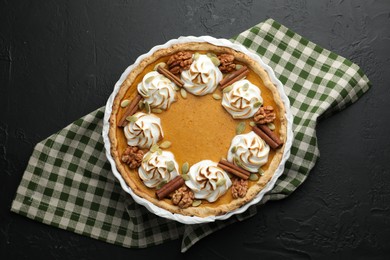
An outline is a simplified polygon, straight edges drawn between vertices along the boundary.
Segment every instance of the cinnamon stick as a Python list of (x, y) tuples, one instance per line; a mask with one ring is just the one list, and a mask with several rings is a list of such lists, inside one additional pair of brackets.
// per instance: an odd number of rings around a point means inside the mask
[(242, 68), (236, 71), (235, 71), (220, 81), (219, 83), (221, 90), (232, 84), (245, 77), (249, 72), (248, 68), (245, 66), (242, 67)]
[(228, 172), (229, 172), (234, 175), (245, 180), (246, 180), (249, 178), (250, 174), (249, 172), (243, 169), (242, 169), (235, 165), (224, 160), (221, 160), (218, 164), (217, 166)]
[(160, 200), (164, 198), (174, 191), (181, 187), (185, 182), (183, 178), (180, 176), (176, 176), (176, 177), (163, 186), (162, 188), (156, 191), (156, 197)]
[(138, 108), (138, 104), (142, 98), (142, 96), (138, 94), (136, 96), (126, 108), (126, 109), (122, 117), (119, 121), (117, 125), (120, 127), (124, 127), (127, 124), (126, 117), (133, 115), (137, 110)]
[(248, 69), (246, 68), (248, 67), (244, 66), (238, 70), (235, 71), (231, 73), (224, 78), (218, 83), (221, 85), (225, 85), (225, 83), (229, 81), (235, 77), (236, 77), (244, 71)]
[(270, 137), (280, 146), (283, 144), (283, 140), (282, 142), (280, 139), (268, 126), (264, 124), (260, 124), (260, 125), (258, 124), (257, 126)]
[(249, 176), (250, 174), (250, 172), (234, 164), (222, 159), (219, 163), (220, 163), (227, 166), (237, 170), (238, 171), (239, 171), (244, 174)]
[(255, 133), (263, 139), (272, 149), (276, 149), (280, 147), (280, 145), (276, 142), (261, 129), (258, 127), (257, 126), (253, 126), (252, 129)]
[(176, 84), (177, 86), (182, 87), (184, 86), (184, 82), (183, 81), (168, 70), (162, 67), (163, 66), (158, 66), (157, 68), (157, 72), (158, 72), (166, 77)]

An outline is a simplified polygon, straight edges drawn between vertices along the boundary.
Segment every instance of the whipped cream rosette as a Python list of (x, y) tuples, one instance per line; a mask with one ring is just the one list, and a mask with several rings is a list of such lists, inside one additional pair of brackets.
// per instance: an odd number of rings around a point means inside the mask
[(174, 83), (167, 78), (156, 71), (153, 71), (146, 74), (138, 85), (137, 88), (139, 94), (144, 98), (144, 102), (149, 103), (151, 108), (157, 108), (167, 110), (172, 103), (176, 101), (176, 92), (174, 88)]
[(213, 202), (217, 200), (221, 195), (225, 194), (232, 184), (230, 179), (226, 172), (222, 168), (217, 167), (217, 163), (210, 160), (204, 160), (195, 164), (190, 168), (188, 173), (189, 179), (184, 184), (191, 189), (194, 193), (195, 199), (205, 199), (209, 202)]
[(231, 85), (231, 91), (224, 91), (223, 96), (222, 102), (222, 106), (231, 114), (233, 118), (238, 119), (244, 119), (252, 117), (256, 112), (259, 108), (263, 102), (260, 89), (249, 81), (245, 79), (236, 82)]
[(134, 121), (130, 121), (124, 128), (124, 133), (127, 140), (127, 144), (131, 146), (137, 146), (142, 149), (149, 148), (163, 138), (163, 133), (161, 125), (161, 121), (160, 118), (152, 114), (146, 114), (142, 112), (138, 112), (133, 115)]
[(141, 165), (138, 170), (139, 176), (145, 185), (150, 188), (156, 188), (160, 183), (164, 182), (168, 182), (177, 176), (178, 176), (178, 165), (172, 153), (167, 151), (162, 151), (161, 155), (157, 152), (149, 152), (145, 154)]
[(228, 154), (228, 161), (233, 163), (237, 165), (238, 162), (239, 166), (251, 172), (258, 172), (259, 168), (263, 165), (267, 163), (270, 150), (270, 148), (268, 144), (256, 134), (252, 131), (246, 134), (236, 135), (233, 139), (230, 146)]
[(218, 84), (223, 77), (221, 72), (218, 68), (207, 55), (197, 54), (196, 57), (188, 70), (184, 70), (181, 74), (181, 78), (184, 83), (184, 88), (189, 92), (195, 95), (202, 96), (214, 92)]

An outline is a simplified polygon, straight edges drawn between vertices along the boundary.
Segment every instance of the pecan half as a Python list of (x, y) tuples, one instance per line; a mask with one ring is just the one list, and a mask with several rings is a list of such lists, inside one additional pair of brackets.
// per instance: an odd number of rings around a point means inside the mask
[(194, 194), (187, 186), (183, 186), (174, 192), (171, 199), (173, 204), (178, 206), (181, 208), (187, 208), (192, 205), (194, 198)]
[(183, 70), (187, 70), (189, 69), (191, 64), (192, 64), (192, 52), (186, 51), (181, 51), (171, 56), (167, 62), (168, 68), (170, 72), (174, 74), (178, 74), (182, 72)]
[(234, 70), (235, 70), (236, 64), (232, 63), (234, 62), (234, 55), (228, 54), (221, 54), (217, 56), (220, 62), (219, 68), (222, 73), (228, 73)]
[(234, 199), (241, 198), (245, 197), (246, 194), (248, 189), (248, 180), (241, 179), (239, 178), (235, 178), (233, 181), (232, 187), (231, 189), (232, 195)]
[(138, 168), (141, 165), (143, 157), (145, 153), (146, 152), (140, 149), (136, 146), (128, 146), (124, 151), (121, 158), (122, 162), (128, 165), (132, 169)]
[(262, 107), (255, 113), (254, 118), (254, 122), (257, 124), (265, 124), (270, 123), (274, 121), (276, 117), (276, 114), (272, 111), (274, 111), (274, 108), (272, 106), (268, 105), (269, 106), (264, 106)]

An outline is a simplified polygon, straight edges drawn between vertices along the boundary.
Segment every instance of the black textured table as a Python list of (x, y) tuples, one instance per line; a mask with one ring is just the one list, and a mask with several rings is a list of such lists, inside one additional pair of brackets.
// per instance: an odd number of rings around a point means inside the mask
[[(12, 1), (0, 0), (0, 177), (0, 259), (101, 259), (150, 257), (164, 255), (172, 259), (198, 259), (202, 258), (225, 259), (259, 259), (314, 258), (327, 259), (334, 257), (342, 259), (390, 259), (390, 108), (390, 1), (266, 1), (181, 1)], [(234, 224), (203, 239), (185, 254), (180, 253), (180, 239), (147, 249), (126, 249), (39, 223), (10, 212), (11, 203), (33, 148), (36, 143), (80, 117), (105, 104), (114, 84), (127, 66), (153, 46), (182, 35), (209, 35), (228, 38), (270, 17), (311, 40), (351, 60), (361, 66), (373, 84), (373, 88), (355, 104), (334, 116), (319, 123), (317, 133), (321, 156), (306, 182), (292, 195), (285, 200), (267, 203), (254, 218)]]

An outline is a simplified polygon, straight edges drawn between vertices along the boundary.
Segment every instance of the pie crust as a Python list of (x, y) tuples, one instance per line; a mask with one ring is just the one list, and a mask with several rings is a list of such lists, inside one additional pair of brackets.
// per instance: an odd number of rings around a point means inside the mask
[[(252, 76), (258, 78), (261, 82), (260, 91), (269, 93), (272, 100), (276, 114), (275, 124), (277, 127), (274, 131), (285, 144), (287, 139), (287, 127), (286, 110), (284, 104), (276, 87), (270, 78), (266, 70), (258, 63), (247, 55), (241, 52), (227, 47), (214, 45), (207, 42), (188, 42), (184, 43), (175, 44), (167, 48), (159, 49), (150, 55), (141, 60), (138, 66), (134, 67), (123, 82), (118, 92), (113, 101), (112, 110), (109, 120), (109, 130), (108, 135), (111, 146), (111, 155), (114, 160), (117, 169), (127, 184), (136, 195), (147, 200), (155, 205), (172, 213), (188, 216), (195, 216), (200, 217), (217, 216), (225, 214), (239, 208), (252, 200), (267, 184), (271, 179), (281, 162), (286, 145), (284, 145), (275, 150), (271, 150), (269, 161), (263, 175), (256, 181), (250, 181), (250, 185), (245, 197), (236, 199), (227, 198), (218, 200), (214, 203), (203, 203), (195, 208), (191, 206), (184, 209), (172, 204), (171, 199), (158, 200), (154, 194), (154, 191), (144, 186), (138, 177), (137, 170), (132, 170), (125, 164), (121, 162), (121, 154), (123, 151), (119, 148), (124, 146), (123, 131), (116, 125), (121, 116), (121, 103), (124, 98), (133, 98), (137, 92), (137, 85), (142, 78), (144, 74), (153, 69), (154, 65), (174, 54), (180, 51), (188, 51), (206, 53), (211, 52), (217, 54), (225, 53), (234, 55), (236, 61), (247, 66), (250, 71), (248, 77), (252, 74)], [(215, 102), (215, 106), (221, 106), (220, 102)], [(169, 109), (162, 113), (171, 113)], [(227, 151), (226, 154), (221, 154), (221, 157), (226, 157)], [(172, 106), (178, 105), (173, 102)], [(229, 188), (227, 193), (231, 193)]]

